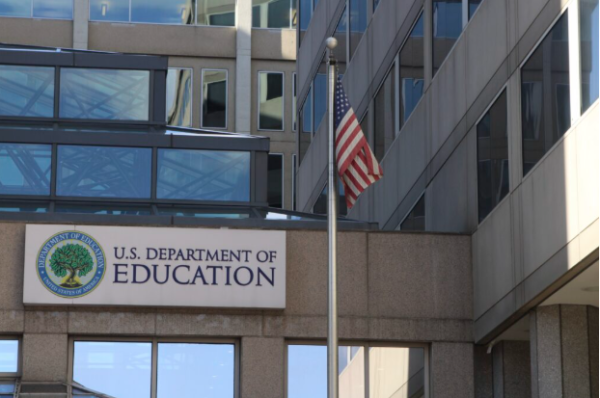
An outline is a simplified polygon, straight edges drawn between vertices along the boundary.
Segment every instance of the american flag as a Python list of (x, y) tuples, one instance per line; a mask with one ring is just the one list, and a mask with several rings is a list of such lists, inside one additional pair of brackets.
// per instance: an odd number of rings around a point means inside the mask
[(352, 208), (360, 194), (369, 186), (381, 178), (383, 174), (382, 170), (367, 142), (365, 136), (344, 92), (341, 81), (338, 77), (335, 93), (335, 105), (334, 109), (335, 117), (335, 134), (336, 156), (338, 172), (343, 183), (348, 210)]

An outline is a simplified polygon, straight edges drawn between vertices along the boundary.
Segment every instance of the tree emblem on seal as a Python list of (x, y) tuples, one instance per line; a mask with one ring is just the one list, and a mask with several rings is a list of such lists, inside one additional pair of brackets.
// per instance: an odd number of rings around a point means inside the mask
[(88, 250), (81, 245), (70, 243), (56, 249), (52, 255), (49, 262), (52, 270), (55, 275), (62, 278), (68, 275), (59, 286), (72, 289), (83, 285), (78, 277), (83, 277), (93, 270), (94, 262)]

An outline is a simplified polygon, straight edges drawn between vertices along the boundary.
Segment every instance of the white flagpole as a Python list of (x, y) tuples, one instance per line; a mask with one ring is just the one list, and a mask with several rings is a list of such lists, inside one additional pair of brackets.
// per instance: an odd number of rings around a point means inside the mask
[(328, 371), (328, 398), (338, 398), (338, 350), (337, 327), (337, 266), (336, 262), (337, 256), (337, 193), (335, 151), (334, 112), (335, 87), (336, 83), (335, 70), (336, 61), (333, 56), (333, 50), (337, 45), (337, 40), (331, 37), (326, 40), (326, 44), (329, 50), (328, 69), (328, 158), (328, 277), (328, 339), (327, 343)]

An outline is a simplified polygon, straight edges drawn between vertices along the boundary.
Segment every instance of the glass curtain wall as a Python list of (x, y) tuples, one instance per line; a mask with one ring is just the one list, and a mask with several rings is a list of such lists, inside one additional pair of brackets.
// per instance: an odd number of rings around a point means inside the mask
[(37, 18), (54, 19), (67, 19), (69, 20), (73, 18), (73, 0), (0, 0), (0, 16), (11, 17)]
[(521, 69), (521, 107), (522, 129), (523, 175), (527, 174), (543, 156), (564, 134), (571, 125), (570, 108), (569, 54), (568, 31), (568, 16), (566, 11), (531, 55)]
[(507, 118), (507, 106), (506, 91), (504, 91), (486, 113), (477, 125), (478, 194), (478, 210), (480, 223), (488, 215), (507, 194), (509, 190), (509, 172)]
[(423, 14), (421, 14), (401, 50), (399, 55), (400, 75), (400, 93), (399, 97), (400, 125), (400, 130), (404, 124), (412, 113), (422, 96), (424, 84), (424, 46), (423, 23)]
[(281, 72), (258, 72), (258, 79), (259, 112), (258, 125), (258, 129), (263, 130), (284, 131), (284, 74)]
[(580, 49), (581, 53), (580, 57), (581, 61), (581, 112), (582, 114), (599, 98), (599, 77), (600, 73), (599, 62), (599, 0), (580, 0)]
[(374, 99), (374, 152), (377, 159), (381, 161), (394, 140), (396, 135), (395, 122), (395, 111), (396, 107), (395, 102), (395, 65), (392, 66)]
[(202, 101), (202, 115), (201, 126), (207, 128), (227, 128), (227, 112), (228, 90), (228, 72), (224, 70), (202, 69), (202, 90), (203, 94)]
[(33, 144), (18, 144), (0, 143), (0, 194), (5, 195), (50, 195), (51, 157), (51, 145)]
[(192, 127), (192, 69), (180, 68), (169, 68), (167, 75), (166, 102), (166, 110), (167, 124), (175, 126)]
[(52, 117), (54, 113), (54, 103), (55, 67), (26, 66), (0, 65), (0, 116), (41, 117)]
[(451, 50), (460, 35), (462, 31), (462, 0), (432, 0), (433, 12), (433, 75), (435, 75), (443, 62)]

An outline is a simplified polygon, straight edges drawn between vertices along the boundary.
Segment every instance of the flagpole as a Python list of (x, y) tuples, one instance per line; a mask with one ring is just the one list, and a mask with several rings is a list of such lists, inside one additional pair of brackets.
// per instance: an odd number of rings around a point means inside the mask
[(329, 37), (326, 41), (327, 48), (329, 49), (328, 68), (328, 179), (328, 278), (329, 285), (328, 294), (328, 335), (327, 346), (328, 368), (328, 398), (338, 398), (338, 376), (337, 372), (338, 366), (337, 311), (337, 266), (336, 262), (337, 256), (337, 193), (335, 151), (334, 112), (335, 86), (336, 82), (335, 73), (336, 60), (333, 56), (333, 50), (337, 45), (337, 40), (333, 37)]

